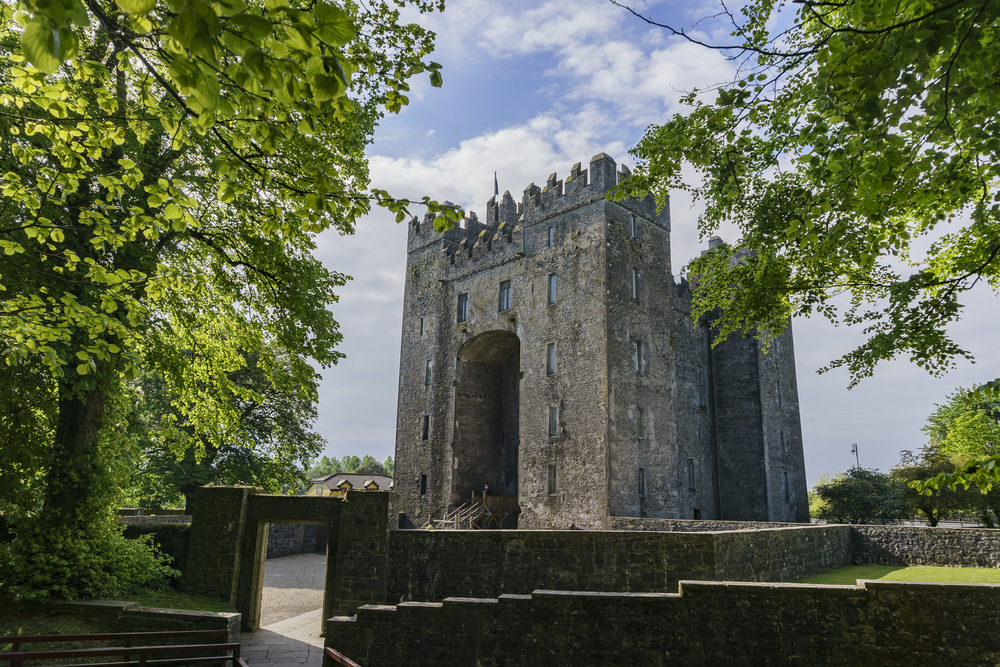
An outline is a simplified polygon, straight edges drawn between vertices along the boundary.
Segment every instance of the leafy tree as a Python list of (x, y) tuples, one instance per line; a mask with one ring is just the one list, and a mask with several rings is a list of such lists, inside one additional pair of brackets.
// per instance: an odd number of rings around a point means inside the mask
[(809, 510), (811, 518), (820, 518), (826, 506), (825, 501), (821, 498), (817, 492), (817, 487), (831, 483), (843, 478), (845, 474), (841, 473), (834, 474), (828, 473), (822, 473), (818, 478), (812, 490), (808, 492)]
[(819, 485), (814, 490), (825, 505), (820, 513), (820, 518), (833, 523), (876, 524), (887, 524), (898, 523), (911, 517), (912, 509), (906, 495), (906, 488), (904, 484), (876, 470), (854, 467), (842, 477), (827, 484)]
[(929, 471), (927, 475), (912, 483), (913, 488), (924, 497), (933, 498), (946, 493), (963, 493), (959, 489), (960, 484), (966, 490), (974, 484), (981, 492), (972, 496), (969, 504), (980, 514), (981, 520), (990, 527), (1000, 525), (1000, 489), (993, 488), (1000, 472), (1000, 395), (980, 391), (980, 387), (975, 386), (970, 389), (959, 388), (929, 417), (923, 430), (930, 438), (929, 447), (948, 459), (951, 464), (950, 469)]
[[(847, 367), (853, 385), (872, 373), (877, 362), (903, 355), (936, 375), (948, 369), (957, 357), (972, 357), (946, 331), (962, 314), (961, 296), (979, 282), (1000, 288), (1000, 95), (995, 94), (995, 64), (1000, 58), (1000, 4), (981, 0), (846, 0), (839, 2), (805, 0), (788, 5), (767, 0), (752, 0), (733, 20), (732, 45), (703, 45), (726, 52), (737, 64), (735, 80), (717, 86), (714, 99), (695, 90), (686, 99), (692, 110), (651, 128), (633, 152), (640, 165), (613, 197), (652, 192), (662, 204), (672, 189), (685, 189), (706, 206), (699, 227), (706, 237), (728, 222), (738, 226), (743, 240), (735, 247), (724, 246), (695, 260), (688, 269), (696, 275), (694, 317), (719, 309), (719, 340), (737, 331), (765, 335), (783, 330), (790, 316), (820, 313), (835, 322), (863, 326), (867, 340), (826, 368)], [(684, 165), (693, 166), (696, 178), (689, 181)], [(850, 300), (847, 309), (837, 307), (842, 296)], [(662, 26), (694, 42), (684, 31)]]
[(180, 495), (188, 512), (195, 488), (209, 484), (236, 485), (242, 484), (259, 487), (272, 494), (301, 486), (303, 466), (325, 446), (324, 438), (309, 429), (316, 416), (316, 374), (304, 384), (289, 384), (289, 374), (280, 373), (272, 377), (267, 374), (260, 354), (245, 354), (247, 365), (227, 373), (233, 392), (229, 397), (235, 416), (215, 439), (189, 418), (192, 406), (186, 405), (159, 375), (142, 375), (138, 389), (134, 428), (129, 430), (140, 452), (132, 501), (144, 507), (160, 507), (175, 503)]
[(346, 454), (340, 461), (335, 457), (331, 459), (326, 456), (322, 457), (317, 465), (305, 474), (310, 479), (335, 473), (347, 473), (370, 474), (393, 476), (394, 464), (392, 457), (388, 457), (384, 463), (380, 463), (370, 455), (366, 455), (362, 458)]
[(902, 483), (909, 502), (918, 513), (922, 515), (930, 526), (936, 526), (943, 517), (968, 510), (976, 510), (981, 514), (981, 501), (975, 493), (960, 489), (944, 489), (932, 495), (923, 495), (909, 484), (916, 480), (923, 480), (941, 473), (953, 473), (959, 466), (943, 452), (932, 447), (927, 447), (917, 454), (907, 450), (901, 451), (900, 462), (890, 473), (891, 478)]
[[(164, 373), (196, 432), (218, 442), (233, 413), (225, 408), (242, 351), (260, 352), (267, 344), (327, 367), (337, 362), (340, 334), (328, 308), (347, 276), (326, 270), (312, 255), (316, 234), (329, 228), (348, 234), (373, 201), (405, 217), (406, 202), (369, 188), (364, 149), (381, 114), (402, 109), (410, 77), (428, 71), (433, 85), (442, 83), (438, 65), (427, 60), (435, 36), (417, 25), (402, 23), (396, 4), (409, 4), (422, 12), (443, 6), (426, 0), (329, 3), (321, 0), (27, 0), (0, 6), (0, 349), (6, 367), (48, 371), (41, 394), (52, 398), (48, 444), (39, 492), (43, 501), (8, 553), (10, 567), (22, 572), (31, 566), (27, 535), (39, 536), (41, 553), (56, 537), (97, 554), (109, 538), (95, 528), (117, 501), (120, 479), (104, 474), (125, 445), (115, 430), (128, 409), (110, 410), (124, 397), (124, 383), (143, 372)], [(100, 589), (87, 583), (95, 565), (82, 566), (73, 577), (57, 557), (47, 579), (61, 596)], [(292, 383), (305, 384), (313, 372), (300, 363), (284, 369)], [(457, 210), (426, 202), (443, 220), (457, 218)], [(204, 362), (190, 364), (193, 349)], [(45, 588), (37, 576), (27, 585)]]
[(361, 463), (357, 466), (353, 472), (360, 474), (366, 474), (387, 476), (391, 476), (383, 465), (371, 456), (367, 455), (362, 458)]
[(382, 465), (385, 469), (389, 477), (394, 477), (394, 463), (393, 459), (390, 455)]

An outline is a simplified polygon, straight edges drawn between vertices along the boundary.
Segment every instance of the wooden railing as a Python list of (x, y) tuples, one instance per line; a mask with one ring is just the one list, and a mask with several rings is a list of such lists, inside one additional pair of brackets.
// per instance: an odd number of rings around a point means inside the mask
[(333, 667), (333, 665), (340, 665), (343, 667), (360, 667), (362, 666), (332, 648), (327, 647), (324, 652), (323, 667)]
[[(26, 662), (43, 660), (61, 667), (95, 667), (93, 658), (121, 658), (117, 660), (99, 662), (101, 667), (167, 667), (204, 664), (221, 665), (228, 663), (233, 667), (248, 667), (240, 657), (240, 643), (227, 642), (229, 631), (221, 629), (194, 631), (23, 636), (0, 636), (0, 645), (11, 644), (11, 651), (0, 652), (0, 665), (7, 663), (12, 667), (24, 667)], [(89, 648), (21, 650), (24, 645), (35, 643), (57, 644), (66, 642), (99, 642), (111, 645)], [(165, 643), (178, 639), (220, 638), (222, 642), (186, 644)]]

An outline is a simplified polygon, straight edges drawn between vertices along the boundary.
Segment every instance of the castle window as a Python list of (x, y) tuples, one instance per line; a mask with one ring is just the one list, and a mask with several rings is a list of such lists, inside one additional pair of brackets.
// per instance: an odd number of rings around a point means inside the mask
[(457, 320), (459, 323), (466, 322), (468, 318), (468, 293), (462, 293), (458, 295), (457, 316)]
[(643, 346), (640, 340), (633, 341), (634, 369), (636, 374), (641, 376), (643, 369)]
[(638, 301), (640, 297), (640, 282), (641, 278), (639, 270), (633, 267), (632, 272), (631, 295), (634, 300)]
[(549, 408), (548, 431), (549, 436), (553, 437), (558, 435), (558, 408), (553, 406)]
[(556, 274), (549, 274), (547, 278), (547, 301), (548, 305), (554, 305), (556, 302)]
[(548, 495), (556, 495), (558, 491), (558, 484), (557, 465), (549, 465), (548, 470), (547, 489)]
[(427, 474), (420, 474), (420, 485), (419, 487), (421, 496), (425, 496), (427, 493)]
[(546, 367), (546, 371), (547, 375), (554, 375), (556, 371), (556, 351), (554, 342), (547, 344)]
[(788, 473), (783, 471), (783, 490), (784, 498), (786, 501), (790, 500), (790, 487)]
[(643, 436), (643, 409), (637, 407), (636, 410), (637, 415), (636, 422), (637, 437), (642, 440)]
[(547, 247), (552, 248), (554, 244), (554, 227), (549, 227), (547, 237)]
[(421, 440), (426, 441), (429, 439), (429, 415), (424, 415), (422, 419)]
[(696, 508), (693, 511), (693, 519), (696, 520), (701, 520), (702, 516), (701, 515), (701, 510)]
[(502, 312), (511, 309), (511, 282), (509, 281), (502, 281), (499, 286), (499, 295), (498, 312)]
[(630, 228), (630, 235), (632, 240), (639, 241), (639, 222), (636, 215), (632, 213), (631, 217)]
[(780, 380), (776, 382), (777, 405), (779, 409), (783, 407), (783, 400), (782, 389)]
[(421, 317), (419, 320), (419, 336), (423, 337), (424, 331), (424, 318)]
[(688, 458), (686, 461), (686, 467), (688, 491), (693, 493), (697, 489), (696, 485), (695, 462), (693, 458)]
[(425, 366), (425, 385), (430, 385), (432, 381), (432, 360), (427, 360)]
[(640, 468), (638, 472), (638, 488), (639, 496), (644, 498), (646, 495), (646, 480), (644, 468)]
[(776, 337), (773, 341), (773, 348), (774, 352), (776, 355), (780, 354), (780, 339)]
[(779, 437), (780, 447), (782, 452), (787, 452), (787, 447), (785, 437), (783, 431), (779, 431)]

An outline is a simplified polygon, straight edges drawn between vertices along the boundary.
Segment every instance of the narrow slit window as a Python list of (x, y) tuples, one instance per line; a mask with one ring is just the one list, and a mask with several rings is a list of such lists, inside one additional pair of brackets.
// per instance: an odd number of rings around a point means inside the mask
[(425, 385), (431, 385), (432, 381), (432, 360), (426, 360), (425, 367)]
[(547, 488), (548, 495), (556, 495), (558, 491), (558, 480), (557, 465), (548, 465)]
[(499, 286), (499, 295), (498, 312), (502, 312), (511, 309), (511, 281), (502, 281)]
[(549, 408), (548, 431), (549, 436), (553, 437), (558, 435), (558, 408), (553, 406)]
[(696, 486), (695, 463), (694, 459), (688, 457), (686, 464), (687, 479), (688, 491), (696, 491)]
[(782, 388), (780, 380), (775, 383), (776, 384), (777, 404), (779, 409), (783, 407), (783, 401)]
[(466, 322), (468, 318), (468, 293), (463, 293), (458, 295), (457, 314), (457, 320), (459, 323)]
[(790, 499), (790, 490), (789, 477), (787, 472), (783, 472), (783, 490), (784, 498), (786, 501)]
[(640, 297), (640, 271), (636, 268), (632, 268), (632, 276), (631, 293), (632, 299), (638, 301)]
[(646, 480), (644, 468), (640, 468), (638, 472), (638, 491), (640, 497), (646, 497)]
[(641, 340), (635, 340), (633, 344), (634, 362), (634, 370), (637, 375), (641, 375), (643, 367), (643, 346)]
[(419, 336), (423, 336), (424, 332), (424, 318), (421, 317), (419, 320)]
[(556, 351), (554, 342), (547, 344), (546, 365), (546, 371), (547, 375), (554, 375), (556, 371)]
[(547, 280), (547, 301), (548, 305), (554, 305), (556, 302), (556, 274), (549, 274)]
[(420, 479), (420, 495), (425, 496), (427, 492), (427, 474), (421, 474)]
[(547, 240), (547, 247), (551, 249), (554, 245), (554, 227), (548, 227)]
[(779, 437), (780, 447), (782, 452), (787, 452), (787, 447), (785, 437), (783, 431), (779, 431)]
[(630, 228), (630, 235), (632, 240), (639, 240), (639, 223), (636, 215), (632, 213), (631, 217)]
[(426, 442), (429, 438), (429, 415), (424, 415), (422, 419), (421, 434), (421, 440)]
[(636, 408), (637, 416), (636, 422), (637, 428), (637, 437), (642, 440), (643, 436), (643, 408)]

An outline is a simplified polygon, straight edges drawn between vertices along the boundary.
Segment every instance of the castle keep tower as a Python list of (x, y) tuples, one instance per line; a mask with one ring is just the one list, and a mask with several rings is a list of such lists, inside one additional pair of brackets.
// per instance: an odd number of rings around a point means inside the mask
[(657, 214), (652, 198), (609, 203), (604, 196), (628, 170), (603, 153), (592, 158), (588, 171), (575, 164), (564, 182), (551, 175), (541, 190), (531, 183), (518, 204), (509, 193), (489, 200), (484, 221), (471, 212), (462, 226), (438, 235), (429, 216), (409, 222), (396, 443), (396, 488), (402, 513), (419, 526), (468, 501), (488, 484), (492, 495), (517, 498), (520, 528), (605, 528), (613, 516), (781, 521), (809, 521), (791, 333), (790, 328), (765, 356), (753, 338), (731, 339), (711, 350), (709, 321), (692, 327), (687, 281), (674, 282), (670, 265), (670, 223), (668, 209)]

